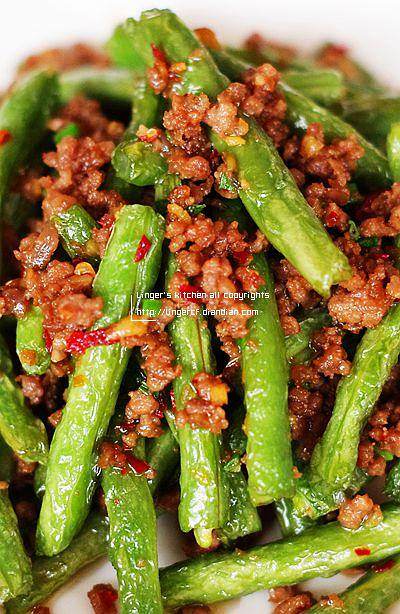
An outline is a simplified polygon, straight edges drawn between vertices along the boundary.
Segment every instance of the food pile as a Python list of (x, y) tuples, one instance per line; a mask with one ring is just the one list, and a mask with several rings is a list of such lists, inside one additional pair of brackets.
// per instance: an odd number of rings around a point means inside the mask
[[(48, 597), (84, 567), (107, 553), (118, 575), (118, 592), (110, 585), (97, 585), (87, 594), (96, 614), (128, 613), (155, 614), (167, 608), (184, 613), (209, 611), (213, 603), (269, 588), (275, 614), (297, 614), (304, 611), (359, 612), (368, 603), (368, 613), (380, 613), (400, 597), (400, 267), (400, 102), (340, 46), (328, 43), (310, 58), (253, 34), (241, 49), (223, 46), (207, 27), (192, 32), (169, 10), (152, 10), (117, 27), (102, 51), (80, 44), (67, 49), (52, 49), (27, 59), (0, 105), (0, 194), (3, 246), (0, 304), (0, 598), (7, 612), (46, 614)], [(158, 571), (156, 514), (177, 512), (189, 559)], [(350, 568), (364, 575), (344, 592), (318, 598), (296, 586), (309, 578), (330, 576)], [(265, 545), (254, 545), (276, 518), (283, 538)]]

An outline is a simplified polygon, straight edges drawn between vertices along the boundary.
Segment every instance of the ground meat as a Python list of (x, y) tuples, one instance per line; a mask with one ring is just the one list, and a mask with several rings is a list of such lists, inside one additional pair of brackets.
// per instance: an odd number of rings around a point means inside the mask
[(69, 47), (48, 49), (42, 53), (30, 56), (23, 62), (19, 68), (19, 72), (25, 72), (42, 68), (50, 68), (59, 71), (65, 71), (85, 65), (93, 65), (101, 68), (109, 65), (109, 59), (105, 53), (101, 50), (83, 43), (77, 43)]
[[(144, 393), (139, 390), (129, 392), (130, 399), (125, 408), (125, 412), (126, 422), (134, 424), (134, 430), (136, 434), (146, 437), (159, 437), (162, 433), (161, 423), (162, 413), (159, 403), (153, 395)], [(131, 437), (128, 443), (132, 443)], [(125, 441), (123, 436), (124, 444)]]
[(319, 304), (320, 298), (310, 285), (285, 258), (274, 264), (275, 284), (275, 293), (282, 326), (286, 335), (291, 334), (296, 334), (300, 329), (296, 319), (292, 314), (300, 304), (305, 309), (313, 308)]
[(346, 254), (353, 269), (353, 276), (348, 280), (340, 283), (334, 290), (328, 302), (329, 314), (345, 328), (353, 332), (359, 332), (363, 327), (372, 328), (378, 324), (396, 299), (400, 298), (400, 283), (399, 274), (388, 254), (383, 254), (379, 251), (362, 254), (360, 245), (350, 238), (350, 234), (346, 233), (343, 237), (338, 240), (338, 245)]
[(233, 83), (217, 96), (217, 102), (211, 106), (207, 113), (204, 121), (222, 138), (238, 137), (241, 138), (245, 136), (249, 129), (249, 125), (239, 114), (239, 106), (247, 94), (247, 90), (245, 84)]
[(365, 218), (360, 225), (360, 234), (366, 237), (394, 237), (400, 233), (400, 183), (394, 183), (391, 189), (375, 195), (368, 196), (364, 201), (360, 209), (359, 214), (360, 219)]
[(117, 614), (117, 604), (118, 594), (111, 584), (96, 584), (87, 594), (91, 605), (95, 614)]
[(321, 124), (314, 123), (309, 125), (305, 134), (302, 138), (296, 135), (287, 140), (283, 148), (282, 154), (285, 161), (303, 192), (308, 202), (315, 212), (317, 216), (321, 218), (328, 228), (335, 228), (342, 232), (347, 228), (349, 217), (341, 208), (350, 200), (350, 191), (347, 185), (358, 161), (364, 152), (353, 136), (340, 140), (334, 140), (331, 144), (326, 144)]
[(146, 382), (151, 392), (158, 392), (162, 390), (180, 374), (181, 370), (179, 366), (174, 365), (175, 357), (168, 338), (167, 334), (163, 332), (147, 334), (145, 338), (145, 343), (141, 348), (141, 352), (144, 359), (143, 367), (146, 373)]
[(43, 155), (43, 159), (46, 164), (57, 171), (59, 177), (51, 182), (52, 187), (61, 192), (74, 197), (80, 204), (89, 208), (94, 215), (99, 218), (98, 211), (104, 214), (105, 210), (115, 212), (124, 202), (118, 193), (112, 190), (100, 190), (105, 178), (105, 171), (100, 169), (110, 161), (115, 144), (110, 140), (97, 142), (89, 137), (76, 138), (68, 136), (64, 138), (58, 143), (56, 152), (50, 152)]
[(382, 476), (385, 474), (386, 462), (382, 456), (375, 454), (375, 448), (376, 450), (375, 442), (366, 440), (359, 443), (357, 465), (371, 476)]
[(193, 428), (204, 428), (214, 433), (219, 433), (228, 426), (228, 422), (225, 416), (225, 412), (222, 406), (226, 404), (228, 400), (228, 394), (229, 388), (226, 383), (222, 382), (221, 378), (207, 373), (199, 373), (192, 379), (192, 384), (196, 390), (197, 396), (188, 400), (185, 405), (184, 409), (176, 412), (176, 423), (179, 428), (183, 427), (187, 423)]
[(312, 606), (315, 600), (313, 598), (311, 592), (298, 592), (297, 586), (288, 586), (270, 590), (269, 600), (276, 604), (274, 608), (274, 614), (299, 614)]
[(44, 397), (45, 392), (43, 384), (40, 376), (22, 374), (15, 379), (21, 384), (22, 391), (25, 398), (27, 398), (32, 405), (36, 405), (42, 402)]
[(25, 295), (25, 290), (22, 281), (19, 279), (15, 279), (7, 282), (0, 290), (0, 315), (10, 315), (19, 318), (24, 317), (29, 307), (29, 301)]
[(189, 94), (180, 96), (173, 93), (171, 100), (171, 110), (164, 112), (163, 123), (165, 128), (167, 129), (173, 144), (181, 149), (189, 155), (201, 152), (209, 147), (207, 137), (202, 123), (210, 106), (209, 98), (204, 94), (197, 95)]
[(398, 397), (395, 397), (390, 400), (382, 403), (379, 403), (375, 412), (370, 419), (367, 427), (364, 432), (364, 448), (360, 444), (359, 453), (359, 462), (360, 460), (360, 448), (361, 450), (361, 461), (366, 462), (366, 455), (365, 448), (370, 451), (371, 445), (373, 449), (379, 446), (379, 449), (386, 451), (396, 456), (400, 456), (400, 403)]
[(250, 69), (244, 76), (244, 80), (247, 86), (249, 93), (245, 100), (242, 102), (241, 107), (247, 115), (254, 116), (272, 140), (276, 147), (280, 147), (289, 135), (289, 127), (284, 123), (286, 111), (286, 102), (283, 95), (276, 89), (279, 81), (280, 75), (276, 69), (270, 64), (265, 63), (254, 69)]
[(118, 143), (122, 136), (124, 131), (124, 127), (122, 123), (115, 121), (110, 121), (103, 113), (100, 105), (98, 101), (86, 98), (82, 96), (76, 96), (71, 100), (59, 111), (58, 115), (49, 122), (49, 127), (56, 132), (71, 123), (75, 123), (79, 128), (80, 136), (86, 136), (97, 142), (108, 141)]
[(382, 513), (379, 506), (373, 502), (369, 495), (365, 494), (366, 495), (357, 495), (352, 499), (347, 499), (340, 505), (338, 519), (343, 527), (350, 529), (358, 529), (362, 524), (373, 527), (379, 524), (382, 519)]
[(58, 234), (56, 228), (49, 224), (44, 224), (40, 232), (32, 233), (22, 239), (19, 246), (19, 250), (14, 252), (16, 259), (19, 260), (24, 267), (42, 269), (49, 263), (52, 256), (56, 250), (58, 245)]
[(351, 364), (347, 359), (347, 355), (342, 345), (343, 338), (338, 329), (334, 327), (325, 327), (313, 334), (312, 345), (317, 355), (306, 365), (292, 365), (290, 374), (291, 384), (289, 391), (289, 405), (292, 439), (297, 442), (297, 454), (304, 460), (308, 460), (317, 441), (322, 434), (329, 419), (334, 401), (336, 387), (340, 376), (347, 375), (350, 371)]
[(313, 335), (312, 344), (315, 350), (322, 352), (319, 356), (313, 360), (312, 364), (318, 373), (331, 378), (335, 375), (339, 375), (344, 376), (349, 374), (351, 369), (351, 363), (347, 359), (347, 354), (342, 345), (342, 336), (337, 328), (333, 327), (325, 327)]

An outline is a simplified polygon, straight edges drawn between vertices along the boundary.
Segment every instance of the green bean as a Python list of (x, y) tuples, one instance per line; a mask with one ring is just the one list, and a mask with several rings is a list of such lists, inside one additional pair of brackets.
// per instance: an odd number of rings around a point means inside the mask
[(47, 437), (45, 428), (40, 419), (36, 418), (30, 409), (26, 406), (23, 395), (21, 390), (14, 381), (12, 377), (7, 375), (4, 372), (0, 374), (0, 433), (12, 450), (25, 461), (45, 463), (47, 459), (48, 451)]
[(247, 486), (247, 482), (241, 468), (241, 458), (245, 452), (246, 446), (246, 438), (243, 431), (243, 423), (245, 416), (245, 411), (243, 405), (238, 405), (230, 415), (229, 426), (224, 433), (223, 441), (225, 454), (229, 459), (223, 464), (228, 487), (229, 499), (229, 511), (228, 518), (223, 527), (220, 533), (223, 540), (232, 541), (250, 534), (260, 531), (262, 527), (256, 508), (251, 501)]
[(318, 603), (308, 610), (307, 613), (329, 612), (329, 614), (364, 614), (366, 611), (369, 614), (382, 614), (386, 609), (400, 598), (400, 557), (396, 556), (380, 566), (377, 566), (368, 571), (357, 581), (351, 585), (343, 592), (338, 595), (342, 602), (342, 605), (336, 605), (333, 603)]
[(342, 99), (345, 89), (342, 75), (338, 71), (332, 70), (324, 70), (305, 71), (296, 71), (292, 70), (283, 72), (283, 77), (286, 83), (300, 92), (307, 97), (324, 106), (328, 106)]
[(58, 84), (57, 77), (53, 74), (43, 71), (29, 76), (15, 85), (11, 92), (3, 101), (0, 107), (0, 129), (10, 132), (10, 139), (1, 146), (0, 151), (0, 204), (1, 208), (9, 189), (10, 183), (18, 168), (24, 164), (42, 138), (46, 129), (46, 124), (58, 101)]
[(314, 521), (310, 518), (306, 516), (300, 516), (294, 507), (292, 500), (286, 498), (275, 502), (275, 510), (283, 537), (287, 537), (300, 534), (310, 527), (314, 526)]
[(136, 75), (134, 92), (132, 98), (132, 114), (129, 126), (124, 137), (135, 137), (139, 126), (143, 125), (149, 128), (159, 124), (161, 119), (160, 115), (162, 105), (160, 99), (155, 93), (148, 83), (147, 79)]
[(135, 84), (132, 72), (128, 70), (112, 68), (94, 68), (91, 66), (86, 66), (64, 72), (60, 76), (60, 91), (61, 101), (65, 104), (72, 98), (78, 94), (104, 102), (113, 104), (113, 106), (130, 107)]
[[(319, 106), (309, 98), (293, 88), (286, 81), (281, 80), (279, 86), (285, 98), (287, 105), (286, 121), (290, 124), (295, 131), (304, 132), (311, 123), (319, 123), (323, 128), (325, 137), (330, 141), (334, 139), (343, 139), (353, 135), (364, 150), (364, 154), (358, 162), (354, 175), (356, 180), (364, 187), (371, 189), (387, 187), (390, 183), (390, 173), (387, 160), (378, 149), (357, 132), (351, 125), (324, 108)], [(226, 53), (217, 57), (222, 69), (229, 70), (230, 78), (240, 78), (243, 73), (243, 63), (237, 62)]]
[(29, 557), (26, 556), (18, 528), (18, 522), (8, 497), (7, 487), (6, 489), (4, 482), (9, 482), (13, 471), (13, 463), (12, 452), (0, 436), (0, 479), (3, 483), (0, 490), (0, 603), (26, 590), (30, 587), (32, 580)]
[(151, 494), (157, 493), (159, 487), (165, 480), (171, 476), (179, 461), (179, 447), (175, 438), (171, 430), (168, 427), (161, 436), (150, 441), (147, 447), (147, 452), (146, 456), (148, 464), (157, 471), (155, 477), (148, 481)]
[(400, 97), (375, 96), (368, 96), (356, 101), (352, 99), (343, 107), (343, 116), (346, 121), (352, 125), (367, 139), (377, 147), (384, 151), (386, 147), (386, 141), (392, 125), (400, 121)]
[(112, 163), (117, 176), (127, 182), (139, 186), (146, 186), (153, 185), (165, 175), (168, 169), (167, 161), (157, 152), (153, 151), (151, 144), (135, 140), (131, 141), (124, 141), (117, 146), (114, 151), (112, 157)]
[(400, 463), (397, 458), (393, 465), (390, 469), (388, 475), (387, 473), (384, 491), (388, 498), (400, 505)]
[(249, 476), (249, 493), (254, 504), (259, 505), (266, 504), (284, 497), (291, 497), (294, 493), (293, 461), (291, 452), (289, 418), (287, 406), (288, 369), (286, 358), (283, 333), (280, 327), (272, 277), (265, 259), (262, 255), (255, 255), (251, 266), (265, 279), (265, 284), (257, 291), (262, 295), (251, 301), (251, 307), (255, 310), (255, 314), (248, 324), (248, 335), (240, 341), (241, 353), (242, 375), (246, 411), (245, 428), (247, 435), (246, 464)]
[(133, 70), (141, 70), (142, 66), (141, 62), (137, 63), (137, 55), (133, 52), (131, 42), (125, 31), (124, 26), (120, 25), (115, 28), (115, 29), (111, 37), (106, 44), (106, 49), (113, 63), (119, 68)]
[(33, 582), (32, 587), (21, 595), (8, 602), (5, 606), (6, 614), (27, 614), (34, 605), (41, 604), (51, 596), (55, 591), (66, 583), (79, 571), (89, 564), (105, 555), (107, 551), (108, 529), (108, 519), (99, 513), (92, 513), (88, 518), (81, 532), (74, 539), (66, 550), (50, 558), (42, 557), (34, 559), (32, 568)]
[[(37, 544), (38, 552), (50, 556), (63, 550), (80, 529), (87, 514), (95, 483), (96, 474), (97, 446), (107, 429), (109, 420), (113, 412), (119, 388), (130, 352), (117, 344), (109, 346), (98, 346), (88, 349), (77, 361), (61, 423), (57, 427), (51, 446), (43, 502), (38, 524)], [(93, 286), (94, 295), (103, 297), (103, 317), (96, 323), (95, 328), (107, 326), (128, 314), (131, 300), (135, 305), (139, 294), (151, 289), (157, 277), (160, 263), (164, 222), (149, 206), (134, 205), (125, 207), (120, 211)], [(144, 233), (151, 242), (151, 248), (145, 258), (138, 262), (134, 262), (138, 245)]]
[[(210, 547), (213, 529), (221, 528), (226, 522), (228, 513), (227, 492), (220, 455), (221, 447), (220, 438), (206, 429), (199, 428), (193, 429), (187, 424), (177, 430), (180, 448), (181, 466), (181, 475), (180, 479), (181, 495), (179, 509), (179, 523), (184, 533), (194, 529), (196, 539), (201, 547)], [(176, 317), (169, 326), (169, 333), (174, 350), (177, 364), (181, 366), (183, 372), (173, 381), (173, 387), (176, 407), (178, 411), (183, 410), (187, 402), (194, 394), (191, 381), (196, 374), (202, 372), (213, 373), (214, 363), (211, 351), (210, 333), (201, 314), (194, 316), (183, 314)], [(168, 270), (168, 280), (176, 269), (175, 259), (171, 255)]]
[[(253, 219), (278, 251), (284, 255), (321, 295), (328, 296), (330, 285), (350, 276), (350, 270), (346, 257), (333, 243), (305, 200), (265, 132), (252, 119), (246, 119), (249, 125), (249, 131), (243, 144), (239, 146), (230, 145), (211, 131), (212, 144), (222, 153), (227, 151), (235, 156), (238, 168), (239, 195)], [(185, 61), (188, 67), (177, 87), (179, 93), (190, 92), (196, 94), (203, 92), (213, 99), (229, 82), (217, 68), (208, 52), (172, 12), (153, 10), (143, 14), (140, 23), (131, 19), (127, 21), (125, 28), (138, 59), (142, 61), (143, 70), (154, 63), (150, 43), (161, 45), (171, 62)], [(191, 55), (200, 48), (201, 55)]]
[(291, 363), (299, 364), (307, 361), (312, 355), (312, 351), (310, 347), (310, 343), (312, 334), (324, 326), (328, 326), (331, 322), (331, 319), (328, 313), (324, 310), (315, 309), (308, 314), (299, 322), (301, 331), (295, 334), (290, 335), (285, 338), (286, 356), (288, 361)]
[(293, 503), (294, 513), (301, 518), (309, 517), (315, 520), (335, 510), (339, 507), (346, 497), (352, 497), (362, 489), (369, 480), (369, 476), (361, 468), (356, 467), (351, 477), (349, 484), (341, 489), (339, 488), (333, 492), (326, 489), (323, 490), (315, 486), (311, 481), (309, 467), (307, 466), (304, 470), (302, 476), (296, 480), (296, 493), (293, 499)]
[(131, 614), (143, 612), (162, 613), (161, 596), (158, 573), (156, 528), (156, 516), (150, 491), (146, 478), (130, 472), (126, 475), (122, 475), (120, 469), (108, 468), (103, 471), (102, 481), (110, 524), (110, 533), (109, 556), (111, 561), (117, 572), (119, 591), (119, 606), (122, 614)]
[(0, 604), (11, 598), (16, 596), (30, 588), (32, 581), (31, 566), (30, 561), (25, 551), (19, 531), (17, 519), (8, 496), (7, 489), (2, 487), (0, 491)]
[(321, 440), (315, 447), (310, 463), (310, 484), (320, 492), (333, 493), (345, 489), (349, 484), (356, 466), (360, 434), (378, 399), (383, 386), (399, 356), (400, 348), (400, 306), (394, 306), (376, 328), (368, 330), (364, 335), (357, 349), (350, 374), (341, 380), (338, 387), (335, 404), (332, 416)]
[(58, 232), (64, 249), (71, 258), (85, 258), (92, 262), (97, 262), (99, 255), (98, 248), (92, 237), (93, 230), (96, 226), (96, 222), (88, 212), (81, 206), (76, 204), (66, 210), (54, 215), (51, 220)]
[(50, 365), (50, 355), (43, 336), (43, 314), (41, 308), (36, 306), (32, 306), (24, 317), (17, 320), (16, 337), (16, 350), (22, 366), (25, 372), (31, 375), (41, 375), (46, 372)]
[(389, 133), (387, 139), (387, 153), (389, 162), (394, 182), (400, 182), (400, 122), (392, 125)]
[[(294, 584), (316, 577), (329, 577), (344, 569), (374, 562), (392, 556), (400, 551), (400, 509), (389, 505), (385, 507), (383, 520), (378, 526), (371, 528), (364, 526), (355, 531), (346, 529), (336, 522), (309, 529), (300, 535), (264, 545), (252, 548), (246, 552), (240, 551), (219, 554), (215, 553), (201, 556), (190, 561), (184, 561), (163, 569), (160, 576), (165, 608), (176, 608), (189, 604), (197, 603), (206, 604), (239, 597), (259, 590)], [(357, 554), (359, 547), (365, 554)]]

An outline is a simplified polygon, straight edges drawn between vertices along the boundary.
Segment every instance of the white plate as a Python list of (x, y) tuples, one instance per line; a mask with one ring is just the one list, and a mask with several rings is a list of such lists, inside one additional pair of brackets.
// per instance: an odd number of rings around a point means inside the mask
[[(305, 50), (310, 49), (327, 40), (343, 43), (353, 47), (355, 56), (387, 82), (400, 87), (399, 5), (397, 0), (336, 0), (332, 2), (317, 0), (290, 0), (268, 3), (264, 0), (230, 1), (202, 0), (198, 2), (179, 0), (169, 2), (121, 0), (15, 0), (11, 2), (1, 1), (1, 13), (0, 88), (7, 85), (18, 62), (28, 54), (44, 48), (83, 40), (102, 41), (111, 33), (113, 26), (129, 16), (138, 16), (141, 10), (155, 7), (175, 9), (192, 27), (211, 26), (223, 41), (237, 43), (256, 30), (273, 39), (294, 43)], [(68, 585), (51, 601), (51, 614), (65, 614), (72, 611), (78, 614), (93, 614), (85, 593), (97, 582), (110, 582), (116, 585), (115, 575), (109, 563), (102, 561), (85, 571), (79, 578)], [(161, 565), (167, 565), (183, 557), (178, 540), (177, 527), (170, 517), (162, 517), (159, 521), (159, 553)], [(272, 611), (266, 591), (213, 608), (213, 612), (234, 614), (267, 613)], [(349, 577), (339, 576), (329, 580), (316, 580), (304, 584), (318, 595), (342, 590), (349, 582)], [(400, 604), (389, 609), (391, 614), (400, 613)]]

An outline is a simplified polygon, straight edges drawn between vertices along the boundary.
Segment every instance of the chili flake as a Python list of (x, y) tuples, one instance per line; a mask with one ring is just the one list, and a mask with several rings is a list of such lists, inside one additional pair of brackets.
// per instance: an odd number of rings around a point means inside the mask
[(146, 235), (142, 235), (135, 257), (134, 262), (138, 262), (142, 260), (147, 254), (149, 251), (151, 247), (151, 243), (149, 240)]
[(12, 137), (11, 133), (7, 130), (2, 129), (1, 131), (0, 129), (0, 146), (5, 144), (11, 140), (12, 138)]

